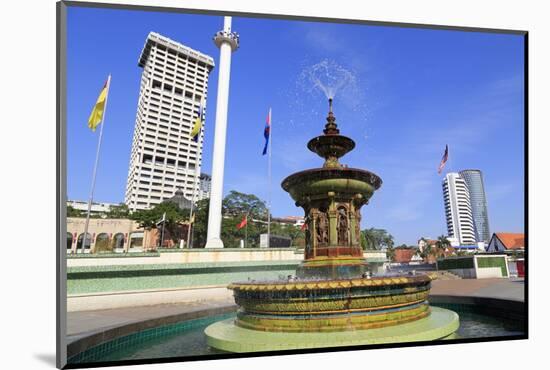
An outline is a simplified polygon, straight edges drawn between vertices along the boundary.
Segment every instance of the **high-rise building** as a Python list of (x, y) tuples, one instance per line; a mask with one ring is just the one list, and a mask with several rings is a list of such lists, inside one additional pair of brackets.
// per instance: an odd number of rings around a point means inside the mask
[(196, 199), (200, 200), (205, 199), (210, 197), (211, 185), (211, 177), (210, 175), (202, 172), (199, 178), (199, 189), (198, 198)]
[(147, 209), (174, 195), (179, 188), (187, 199), (198, 196), (199, 188), (198, 176), (202, 164), (203, 132), (196, 143), (190, 136), (193, 124), (197, 116), (202, 98), (206, 103), (209, 72), (214, 68), (214, 60), (209, 56), (155, 33), (149, 33), (137, 65), (143, 68), (140, 87), (125, 198), (125, 202), (131, 210)]
[(488, 218), (487, 204), (484, 186), (483, 176), (481, 170), (469, 169), (458, 172), (463, 179), (464, 179), (469, 190), (473, 218), (476, 237), (477, 242), (484, 242), (488, 244), (491, 237)]
[(476, 243), (474, 226), (469, 190), (464, 179), (457, 173), (448, 173), (445, 177), (442, 183), (446, 218), (449, 237), (456, 238), (461, 245), (472, 245)]

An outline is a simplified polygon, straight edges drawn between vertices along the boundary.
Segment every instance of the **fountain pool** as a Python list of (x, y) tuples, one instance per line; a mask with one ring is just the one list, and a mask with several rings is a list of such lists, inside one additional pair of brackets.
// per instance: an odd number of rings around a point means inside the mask
[[(101, 362), (111, 362), (133, 360), (155, 359), (200, 357), (209, 358), (207, 357), (227, 353), (208, 346), (204, 330), (213, 323), (236, 318), (236, 312), (219, 315), (215, 315), (164, 326), (135, 333), (91, 348), (69, 359), (70, 364)], [(524, 334), (522, 320), (501, 318), (485, 314), (477, 311), (474, 306), (446, 304), (444, 306), (459, 314), (460, 318), (460, 326), (450, 341), (471, 338), (485, 338), (496, 337), (513, 338)]]

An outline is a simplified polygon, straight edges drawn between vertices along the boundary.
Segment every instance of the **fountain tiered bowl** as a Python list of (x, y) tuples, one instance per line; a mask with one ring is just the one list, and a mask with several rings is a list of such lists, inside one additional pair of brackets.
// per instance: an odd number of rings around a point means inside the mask
[(324, 166), (295, 173), (283, 180), (282, 187), (304, 211), (306, 224), (304, 260), (296, 271), (296, 275), (285, 280), (236, 282), (229, 285), (239, 309), (235, 318), (218, 322), (206, 328), (207, 343), (212, 347), (229, 352), (249, 352), (419, 341), (429, 341), (449, 337), (459, 328), (459, 317), (454, 311), (429, 306), (428, 300), (432, 278), (426, 275), (388, 276), (372, 276), (360, 244), (361, 207), (366, 204), (382, 183), (380, 177), (366, 170), (353, 168), (340, 164), (339, 159), (356, 146), (353, 140), (340, 134), (332, 109), (332, 100), (329, 100), (329, 113), (323, 134), (309, 141), (308, 148), (325, 159)]

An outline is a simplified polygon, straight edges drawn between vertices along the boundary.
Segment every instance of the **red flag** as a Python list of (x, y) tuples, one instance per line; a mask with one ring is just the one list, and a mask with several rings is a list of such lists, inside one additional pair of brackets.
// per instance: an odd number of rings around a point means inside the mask
[(242, 220), (237, 226), (237, 229), (240, 229), (246, 226), (247, 222), (247, 216), (245, 215)]
[(448, 159), (448, 145), (446, 145), (446, 148), (443, 156), (438, 169), (438, 174), (442, 174), (441, 173)]
[(307, 229), (307, 222), (303, 222), (305, 223), (301, 226), (301, 229), (302, 231), (306, 229)]

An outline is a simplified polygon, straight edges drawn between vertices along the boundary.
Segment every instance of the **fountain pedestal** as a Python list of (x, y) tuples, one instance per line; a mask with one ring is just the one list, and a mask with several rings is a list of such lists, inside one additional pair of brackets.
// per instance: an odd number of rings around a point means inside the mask
[(282, 181), (282, 187), (295, 200), (296, 204), (304, 209), (306, 224), (306, 243), (304, 261), (297, 271), (297, 278), (350, 278), (359, 277), (367, 271), (367, 266), (360, 243), (361, 208), (381, 185), (382, 181), (378, 176), (366, 170), (350, 168), (339, 163), (339, 159), (355, 147), (354, 140), (340, 134), (332, 108), (332, 100), (329, 100), (330, 108), (323, 134), (310, 140), (306, 147), (326, 160), (322, 167), (294, 173)]

